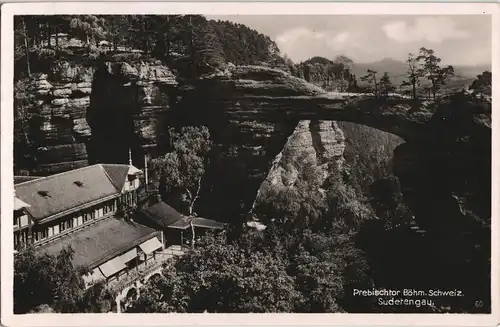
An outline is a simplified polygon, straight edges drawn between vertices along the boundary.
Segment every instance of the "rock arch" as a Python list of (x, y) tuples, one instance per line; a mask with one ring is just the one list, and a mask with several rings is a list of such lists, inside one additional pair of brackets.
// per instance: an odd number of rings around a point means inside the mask
[[(477, 113), (462, 117), (449, 124), (429, 110), (425, 109), (426, 105), (401, 96), (393, 96), (386, 99), (378, 99), (368, 95), (329, 93), (303, 80), (276, 69), (254, 66), (231, 66), (222, 72), (202, 77), (188, 86), (177, 86), (170, 83), (168, 88), (157, 89), (168, 100), (162, 104), (155, 103), (154, 112), (155, 117), (161, 117), (162, 127), (188, 125), (208, 125), (216, 150), (205, 182), (210, 186), (203, 190), (195, 211), (202, 215), (217, 218), (242, 216), (250, 211), (257, 192), (267, 173), (274, 158), (279, 154), (300, 120), (328, 120), (345, 121), (365, 125), (400, 136), (407, 142), (395, 153), (396, 171), (402, 182), (403, 192), (418, 216), (429, 216), (429, 210), (421, 210), (424, 203), (430, 203), (429, 207), (448, 207), (434, 211), (445, 217), (451, 209), (447, 201), (456, 203), (458, 208), (471, 193), (485, 194), (484, 198), (490, 199), (488, 192), (491, 150), (487, 150), (487, 144), (491, 144), (491, 114)], [(129, 126), (140, 126), (152, 111), (151, 105), (137, 102), (129, 113), (123, 110), (120, 95), (126, 94), (131, 80), (141, 78), (137, 76), (112, 76), (128, 70), (109, 68), (113, 65), (127, 65), (124, 63), (108, 63), (103, 72), (94, 74), (94, 85), (108, 85), (92, 92), (90, 111), (93, 118), (89, 120), (95, 144), (112, 150), (113, 146), (106, 138), (99, 139), (98, 132), (94, 136), (95, 122), (99, 121), (101, 126), (116, 125), (116, 115), (134, 114), (127, 118)], [(453, 144), (457, 128), (466, 128), (467, 137), (476, 140), (472, 145), (454, 149), (453, 158), (436, 159), (437, 154), (446, 152)], [(132, 139), (143, 140), (147, 135), (160, 135), (158, 125), (145, 128), (134, 129)], [(480, 182), (471, 186), (474, 177), (481, 174), (482, 181), (487, 183), (482, 192)], [(149, 144), (141, 143), (142, 151), (148, 152), (156, 139), (152, 136)], [(436, 182), (436, 176), (444, 186), (433, 192), (429, 192)], [(457, 177), (467, 182), (467, 190), (458, 182), (447, 183)], [(489, 215), (489, 208), (483, 208), (484, 215)], [(466, 158), (480, 158), (477, 163)], [(410, 177), (414, 172), (418, 172), (418, 178)], [(432, 165), (442, 165), (436, 170)], [(128, 138), (120, 137), (120, 142)], [(157, 111), (162, 105), (163, 111)]]

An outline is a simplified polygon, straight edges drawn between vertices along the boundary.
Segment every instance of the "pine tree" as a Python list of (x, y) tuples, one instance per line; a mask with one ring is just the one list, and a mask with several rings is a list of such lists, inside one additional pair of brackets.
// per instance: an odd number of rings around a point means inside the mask
[(380, 88), (380, 93), (387, 97), (388, 95), (389, 97), (389, 93), (394, 92), (395, 88), (390, 80), (390, 78), (387, 72), (385, 72), (379, 82)]
[(379, 93), (378, 88), (378, 84), (376, 76), (377, 72), (373, 70), (369, 69), (368, 69), (366, 75), (360, 78), (362, 80), (360, 81), (365, 81), (369, 83), (370, 85), (373, 84), (373, 93), (376, 97)]
[(453, 66), (449, 66), (443, 67), (440, 66), (441, 58), (434, 55), (434, 50), (422, 47), (420, 50), (420, 53), (416, 60), (423, 60), (423, 64), (421, 69), (424, 75), (431, 83), (429, 90), (432, 94), (433, 100), (436, 100), (436, 96), (440, 89), (442, 85), (446, 84), (448, 78), (454, 75), (454, 70)]
[(411, 95), (413, 99), (417, 99), (417, 87), (421, 84), (419, 79), (422, 75), (422, 71), (419, 67), (419, 61), (415, 55), (409, 52), (408, 57), (406, 62), (408, 66), (406, 74), (407, 80), (402, 82), (401, 87), (411, 87)]

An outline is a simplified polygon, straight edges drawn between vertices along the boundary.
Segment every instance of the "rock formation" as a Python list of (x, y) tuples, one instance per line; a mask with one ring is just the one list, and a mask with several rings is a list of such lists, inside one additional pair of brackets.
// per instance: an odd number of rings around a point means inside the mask
[(88, 159), (86, 146), (90, 136), (90, 130), (85, 117), (87, 108), (90, 102), (91, 84), (93, 76), (93, 68), (74, 64), (65, 61), (55, 62), (50, 74), (36, 74), (34, 83), (36, 100), (36, 106), (33, 110), (34, 116), (31, 121), (31, 140), (34, 146), (33, 155), (36, 160), (32, 173), (37, 174), (47, 174), (81, 167), (88, 164)]
[[(50, 76), (40, 76), (37, 83), (40, 100), (37, 120), (32, 121), (39, 136), (32, 136), (37, 148), (35, 155), (42, 170), (48, 173), (91, 162), (127, 162), (129, 146), (137, 157), (146, 153), (154, 156), (168, 147), (167, 130), (169, 126), (192, 125), (207, 125), (215, 144), (215, 150), (196, 210), (200, 214), (217, 218), (236, 219), (250, 211), (258, 189), (266, 177), (273, 162), (301, 120), (312, 121), (299, 128), (309, 128), (310, 139), (304, 140), (311, 144), (320, 164), (341, 160), (342, 143), (340, 134), (334, 124), (330, 130), (328, 120), (352, 122), (369, 126), (398, 135), (407, 142), (396, 151), (395, 170), (400, 179), (404, 194), (417, 216), (425, 220), (430, 210), (422, 210), (430, 202), (436, 212), (449, 213), (450, 203), (455, 203), (458, 212), (472, 212), (482, 219), (489, 215), (488, 195), (472, 177), (482, 174), (481, 181), (488, 182), (491, 152), (489, 148), (480, 145), (491, 143), (491, 113), (472, 112), (450, 123), (447, 116), (437, 116), (423, 104), (417, 104), (406, 98), (375, 99), (369, 96), (346, 94), (330, 94), (315, 86), (281, 71), (269, 68), (250, 66), (229, 66), (226, 71), (202, 77), (193, 84), (179, 86), (168, 68), (152, 60), (145, 62), (102, 61), (95, 70), (61, 63), (58, 71)], [(461, 128), (459, 136), (469, 141), (456, 146), (456, 125)], [(435, 194), (434, 201), (429, 202), (428, 194)], [(133, 162), (141, 164), (142, 158), (135, 157)], [(92, 84), (89, 91), (89, 77), (93, 75)], [(91, 130), (90, 142), (88, 125)]]
[[(197, 123), (207, 123), (217, 143), (221, 145), (221, 154), (231, 153), (232, 160), (225, 164), (215, 163), (221, 169), (213, 173), (211, 188), (212, 199), (232, 199), (228, 205), (235, 205), (234, 214), (248, 212), (252, 206), (258, 186), (265, 177), (265, 173), (300, 120), (335, 120), (352, 122), (369, 126), (400, 136), (406, 141), (396, 152), (395, 173), (400, 177), (404, 195), (418, 219), (424, 221), (429, 210), (435, 210), (436, 214), (450, 212), (453, 203), (460, 209), (459, 202), (467, 203), (471, 200), (476, 206), (469, 212), (474, 212), (484, 221), (489, 220), (489, 202), (488, 185), (482, 192), (476, 181), (469, 189), (471, 175), (478, 175), (480, 166), (481, 182), (490, 183), (490, 147), (479, 145), (491, 143), (491, 113), (467, 109), (458, 112), (465, 112), (459, 117), (451, 118), (446, 114), (434, 113), (426, 108), (426, 104), (417, 104), (406, 98), (376, 99), (366, 96), (354, 96), (346, 94), (328, 94), (320, 88), (280, 71), (261, 67), (230, 67), (226, 72), (205, 77), (182, 95), (182, 99), (176, 107), (183, 117), (196, 117)], [(248, 124), (256, 123), (260, 126), (265, 123), (269, 128), (268, 138), (247, 137), (262, 134), (256, 129), (249, 131)], [(261, 152), (252, 153), (247, 150), (249, 145), (260, 146)], [(468, 139), (467, 145), (457, 145), (457, 137)], [(441, 194), (429, 203), (427, 195), (436, 192)], [(419, 171), (418, 178), (411, 178), (411, 166)], [(432, 206), (418, 214), (427, 204), (432, 202)], [(235, 169), (240, 179), (232, 179)], [(471, 189), (482, 196), (472, 196)], [(438, 188), (434, 185), (438, 179), (441, 184)], [(221, 208), (227, 205), (222, 201)], [(428, 165), (435, 160), (435, 165)], [(244, 126), (241, 130), (235, 127)]]
[(158, 148), (165, 148), (168, 139), (166, 135), (168, 129), (166, 114), (170, 107), (172, 90), (178, 84), (172, 72), (158, 61), (151, 60), (146, 62), (142, 61), (130, 62), (119, 61), (115, 62), (105, 61), (100, 62), (94, 77), (90, 104), (87, 114), (87, 120), (92, 130), (91, 155), (90, 160), (94, 162), (123, 163), (128, 162), (128, 149), (131, 148), (134, 156), (134, 162), (140, 166), (142, 162), (143, 149), (150, 148), (149, 153), (156, 154)]

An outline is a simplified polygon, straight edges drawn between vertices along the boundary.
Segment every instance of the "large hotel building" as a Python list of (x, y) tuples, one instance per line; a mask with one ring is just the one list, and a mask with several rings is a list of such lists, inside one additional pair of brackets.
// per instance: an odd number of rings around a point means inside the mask
[[(14, 212), (13, 218), (14, 228), (14, 249), (21, 252), (29, 243), (34, 246), (37, 254), (56, 254), (69, 244), (74, 251), (73, 266), (86, 268), (90, 273), (82, 276), (88, 288), (100, 280), (120, 292), (132, 286), (137, 288), (140, 280), (144, 281), (144, 276), (159, 272), (163, 262), (174, 255), (181, 255), (184, 251), (185, 232), (189, 233), (191, 225), (186, 218), (166, 204), (160, 201), (137, 210), (140, 181), (139, 176), (142, 172), (131, 164), (97, 164), (49, 176), (15, 181)], [(203, 218), (194, 218), (194, 225), (200, 229), (224, 229), (223, 224)]]

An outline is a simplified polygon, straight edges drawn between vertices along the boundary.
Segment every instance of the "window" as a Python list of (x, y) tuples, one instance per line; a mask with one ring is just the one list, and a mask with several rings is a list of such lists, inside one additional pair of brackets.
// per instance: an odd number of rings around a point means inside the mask
[(35, 231), (35, 232), (32, 233), (33, 240), (36, 242), (39, 241), (39, 233)]
[(20, 243), (23, 244), (27, 243), (28, 239), (28, 232), (27, 230), (22, 232), (21, 231), (20, 237), (21, 235)]
[(37, 194), (44, 198), (47, 198), (52, 197), (50, 196), (48, 191), (40, 190), (36, 193), (39, 193)]
[(46, 238), (47, 238), (48, 234), (48, 230), (49, 229), (45, 228), (44, 229), (40, 231), (40, 239), (42, 240)]
[(91, 219), (95, 219), (95, 211), (91, 211), (93, 212), (90, 212)]
[(14, 215), (14, 227), (19, 227), (19, 217), (16, 216), (18, 215)]
[(65, 229), (71, 229), (73, 226), (73, 221), (72, 219), (68, 219), (65, 223)]
[(16, 249), (20, 243), (19, 237), (20, 239), (20, 233), (14, 233), (14, 249)]

